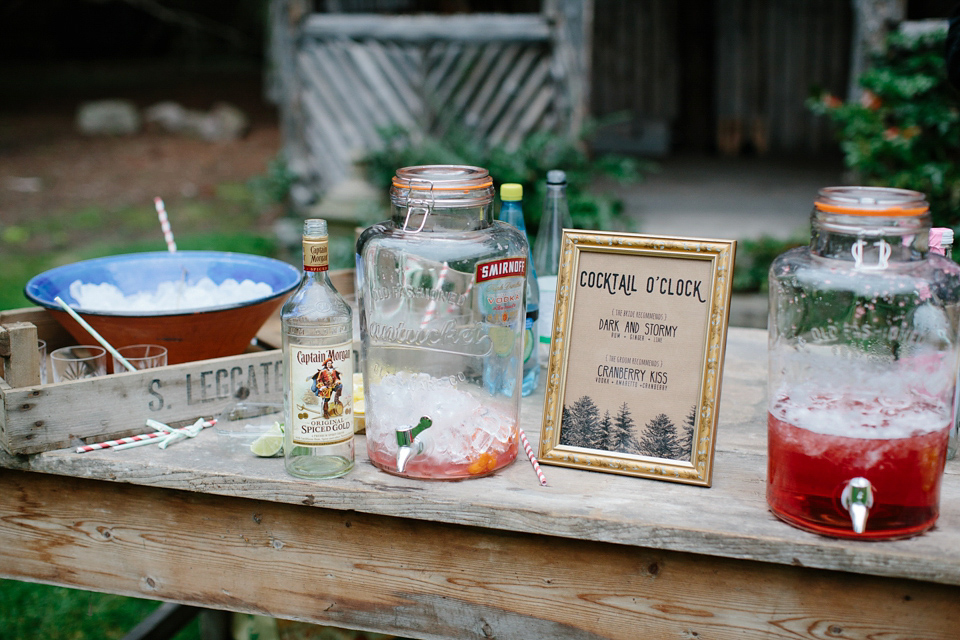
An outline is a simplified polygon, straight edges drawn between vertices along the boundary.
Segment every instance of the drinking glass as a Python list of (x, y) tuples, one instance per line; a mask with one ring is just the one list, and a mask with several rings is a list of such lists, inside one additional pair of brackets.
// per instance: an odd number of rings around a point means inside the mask
[(58, 382), (102, 376), (106, 375), (107, 360), (106, 355), (106, 350), (99, 346), (87, 345), (77, 345), (60, 348), (50, 354), (54, 383)]
[(47, 343), (43, 340), (38, 340), (39, 363), (41, 384), (47, 384), (48, 379), (47, 374)]
[[(167, 365), (167, 349), (162, 346), (150, 344), (138, 344), (122, 347), (117, 349), (118, 353), (132, 365), (135, 369), (140, 370), (159, 367)], [(115, 356), (112, 356), (113, 373), (123, 373), (127, 370)]]

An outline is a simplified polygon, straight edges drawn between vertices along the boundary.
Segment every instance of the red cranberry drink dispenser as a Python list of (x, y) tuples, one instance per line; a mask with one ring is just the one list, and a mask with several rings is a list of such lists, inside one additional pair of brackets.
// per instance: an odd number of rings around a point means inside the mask
[(869, 187), (835, 187), (821, 190), (813, 208), (811, 244), (783, 253), (770, 268), (767, 501), (774, 514), (794, 526), (829, 536), (872, 539), (904, 538), (928, 530), (938, 518), (941, 480), (946, 458), (949, 429), (954, 417), (954, 388), (956, 382), (960, 268), (950, 260), (929, 251), (930, 212), (923, 194), (914, 191)]

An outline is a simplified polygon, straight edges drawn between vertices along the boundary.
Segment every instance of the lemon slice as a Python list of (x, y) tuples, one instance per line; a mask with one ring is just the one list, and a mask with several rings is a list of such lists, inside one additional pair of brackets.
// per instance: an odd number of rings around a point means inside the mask
[(510, 327), (494, 326), (489, 327), (489, 334), (493, 343), (494, 351), (497, 355), (502, 356), (509, 354), (513, 347), (515, 339), (515, 333)]
[(358, 372), (353, 374), (353, 395), (354, 429), (355, 433), (361, 433), (365, 432), (365, 411), (364, 390), (362, 374)]
[(353, 373), (353, 398), (355, 402), (363, 400), (364, 394), (363, 379), (361, 373)]

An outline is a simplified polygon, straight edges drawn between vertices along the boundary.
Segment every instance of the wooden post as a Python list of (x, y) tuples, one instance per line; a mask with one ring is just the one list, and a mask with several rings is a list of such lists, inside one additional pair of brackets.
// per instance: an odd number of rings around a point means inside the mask
[(850, 71), (847, 96), (848, 101), (858, 101), (862, 92), (858, 81), (861, 75), (869, 68), (871, 56), (883, 50), (887, 34), (891, 31), (891, 27), (904, 20), (906, 16), (906, 0), (852, 0), (853, 26), (851, 46)]
[(41, 384), (37, 329), (33, 324), (26, 322), (16, 322), (6, 325), (0, 325), (0, 357), (3, 363), (4, 379), (12, 388), (34, 386)]
[(594, 0), (547, 0), (544, 4), (544, 13), (549, 20), (555, 24), (554, 32), (557, 62), (565, 67), (566, 85), (569, 103), (569, 115), (568, 132), (575, 137), (579, 135), (589, 115), (592, 56), (591, 58), (594, 7)]

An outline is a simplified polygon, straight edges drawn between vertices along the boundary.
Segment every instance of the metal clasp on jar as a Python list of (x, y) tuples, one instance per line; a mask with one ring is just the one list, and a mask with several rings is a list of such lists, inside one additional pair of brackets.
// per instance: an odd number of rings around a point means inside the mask
[[(407, 211), (402, 230), (411, 233), (419, 233), (423, 229), (427, 219), (435, 206), (434, 183), (428, 180), (418, 179), (411, 179), (408, 180), (409, 184), (406, 190), (406, 197)], [(422, 212), (422, 217), (419, 226), (415, 230), (410, 228), (410, 223), (411, 217), (416, 212)], [(414, 197), (414, 191), (426, 191), (425, 197)]]

